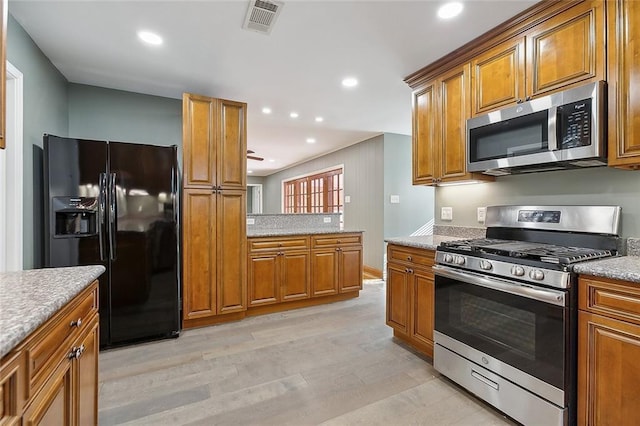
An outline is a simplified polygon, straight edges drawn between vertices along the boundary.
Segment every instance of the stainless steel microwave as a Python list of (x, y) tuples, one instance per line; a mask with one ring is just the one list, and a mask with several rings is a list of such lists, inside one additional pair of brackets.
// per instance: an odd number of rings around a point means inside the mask
[(606, 82), (600, 81), (538, 98), (467, 120), (467, 170), (496, 176), (519, 173), (586, 167), (602, 166), (607, 164), (605, 135), (606, 131)]

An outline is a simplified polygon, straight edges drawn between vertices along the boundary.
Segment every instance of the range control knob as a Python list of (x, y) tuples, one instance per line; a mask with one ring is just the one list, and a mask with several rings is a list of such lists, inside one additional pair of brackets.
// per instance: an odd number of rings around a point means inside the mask
[(511, 270), (511, 274), (515, 276), (524, 276), (525, 272), (523, 267), (519, 266), (512, 266), (510, 272)]
[(452, 263), (453, 261), (453, 256), (450, 254), (445, 254), (443, 260), (446, 263)]
[(464, 265), (466, 261), (465, 257), (461, 256), (455, 256), (455, 263), (458, 265)]
[(485, 260), (481, 260), (479, 264), (480, 268), (483, 270), (488, 271), (492, 269), (493, 267), (493, 266), (490, 261)]
[(534, 280), (538, 280), (539, 281), (544, 279), (544, 273), (540, 270), (531, 270), (529, 273), (529, 277)]

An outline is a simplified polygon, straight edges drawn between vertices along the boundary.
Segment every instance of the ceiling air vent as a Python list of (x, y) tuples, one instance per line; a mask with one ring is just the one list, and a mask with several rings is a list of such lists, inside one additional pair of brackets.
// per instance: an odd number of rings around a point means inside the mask
[(266, 34), (270, 33), (281, 10), (284, 2), (282, 2), (259, 0), (251, 0), (245, 19), (243, 26), (243, 28)]

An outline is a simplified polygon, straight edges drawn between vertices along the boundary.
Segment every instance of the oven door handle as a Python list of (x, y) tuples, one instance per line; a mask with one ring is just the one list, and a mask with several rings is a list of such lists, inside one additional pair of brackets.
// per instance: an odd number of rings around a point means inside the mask
[(481, 286), (487, 288), (492, 289), (559, 306), (565, 306), (565, 300), (566, 296), (565, 292), (533, 287), (515, 282), (487, 276), (471, 272), (461, 272), (452, 268), (440, 265), (434, 265), (432, 268), (435, 275), (444, 277), (467, 283)]

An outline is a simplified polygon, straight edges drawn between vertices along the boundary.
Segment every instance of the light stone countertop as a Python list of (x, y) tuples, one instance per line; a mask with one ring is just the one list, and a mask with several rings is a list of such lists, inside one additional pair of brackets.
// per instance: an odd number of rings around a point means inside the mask
[(362, 233), (362, 230), (345, 230), (325, 228), (313, 229), (304, 228), (306, 229), (247, 229), (247, 238), (256, 237), (273, 237), (282, 236), (305, 235), (332, 234), (351, 233)]
[(105, 267), (100, 265), (73, 267), (36, 269), (16, 272), (0, 273), (0, 358), (8, 353), (21, 342), (96, 279), (105, 271)]
[(623, 256), (619, 257), (615, 257), (599, 260), (581, 262), (576, 264), (573, 269), (576, 272), (583, 275), (589, 275), (632, 282), (640, 284), (640, 256)]
[(441, 242), (451, 241), (464, 239), (466, 238), (440, 235), (426, 235), (422, 236), (412, 236), (388, 238), (384, 240), (389, 243), (411, 247), (435, 250)]

